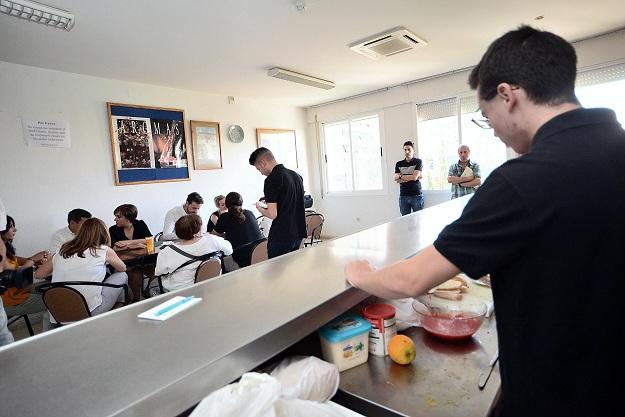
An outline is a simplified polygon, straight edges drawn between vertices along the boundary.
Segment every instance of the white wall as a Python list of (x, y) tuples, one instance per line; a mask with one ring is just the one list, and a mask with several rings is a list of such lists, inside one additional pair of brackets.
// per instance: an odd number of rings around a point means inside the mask
[[(204, 197), (206, 212), (213, 212), (213, 196), (231, 191), (240, 191), (248, 208), (263, 194), (263, 178), (248, 162), (249, 155), (256, 147), (256, 127), (295, 129), (298, 143), (299, 169), (308, 190), (309, 178), (305, 113), (303, 109), (272, 102), (236, 97), (235, 104), (228, 104), (227, 97), (92, 77), (0, 62), (0, 194), (9, 214), (15, 218), (19, 230), (15, 242), (19, 254), (29, 256), (35, 251), (47, 248), (51, 233), (66, 224), (67, 211), (77, 207), (85, 208), (109, 225), (113, 224), (113, 209), (121, 203), (134, 203), (139, 209), (139, 218), (143, 218), (154, 233), (161, 231), (165, 212), (174, 205), (182, 204), (188, 193), (196, 190)], [(219, 121), (221, 125), (223, 170), (190, 171), (191, 181), (136, 185), (115, 186), (106, 102), (114, 102), (184, 109), (188, 127), (188, 120)], [(22, 138), (21, 119), (69, 121), (72, 144), (70, 149), (26, 147)], [(245, 132), (245, 140), (239, 144), (229, 143), (225, 134), (228, 127), (235, 123), (241, 125)], [(187, 129), (187, 146), (190, 151), (190, 137)]]
[[(382, 136), (385, 144), (386, 164), (386, 176), (388, 183), (388, 192), (384, 195), (350, 196), (324, 196), (316, 201), (316, 208), (327, 216), (323, 233), (332, 236), (339, 236), (354, 232), (391, 219), (400, 215), (398, 207), (398, 187), (392, 180), (394, 166), (395, 162), (403, 158), (402, 144), (407, 138), (417, 142), (416, 121), (416, 104), (471, 93), (467, 83), (469, 71), (462, 71), (408, 85), (392, 88), (385, 91), (308, 109), (308, 149), (311, 159), (311, 177), (316, 181), (311, 184), (315, 195), (322, 196), (321, 169), (319, 158), (319, 128), (322, 122), (335, 121), (366, 112), (379, 111), (384, 119)], [(575, 43), (578, 56), (578, 69), (585, 69), (617, 62), (625, 59), (625, 30)], [(448, 200), (450, 195), (449, 191), (425, 191), (426, 208)]]

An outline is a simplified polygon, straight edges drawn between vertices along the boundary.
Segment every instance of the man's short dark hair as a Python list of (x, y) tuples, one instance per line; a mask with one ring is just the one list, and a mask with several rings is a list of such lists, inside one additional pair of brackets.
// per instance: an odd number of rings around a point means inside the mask
[(577, 58), (573, 46), (562, 38), (552, 33), (535, 29), (524, 25), (513, 31), (506, 33), (491, 44), (476, 67), (472, 71), (469, 78), (469, 83), (472, 89), (478, 89), (478, 94), (481, 99), (489, 101), (497, 94), (497, 86), (503, 82), (521, 87), (527, 94), (529, 99), (536, 104), (555, 105), (568, 102), (579, 104), (574, 92), (575, 86)]
[(404, 142), (403, 146), (406, 147), (404, 146), (409, 146), (413, 148), (414, 151), (414, 145), (412, 141), (407, 141), (405, 142)]
[(196, 192), (191, 192), (187, 197), (186, 201), (188, 204), (195, 203), (200, 204), (204, 204), (204, 201), (200, 194)]
[(176, 222), (174, 227), (177, 236), (181, 239), (185, 240), (189, 240), (193, 238), (201, 229), (202, 225), (202, 221), (201, 217), (195, 214), (189, 214), (179, 218)]
[(72, 210), (68, 213), (67, 219), (68, 225), (72, 220), (76, 223), (80, 222), (82, 218), (84, 218), (88, 219), (92, 217), (91, 213), (83, 209), (77, 208)]
[(255, 165), (258, 159), (269, 161), (275, 161), (275, 158), (272, 152), (268, 149), (264, 147), (260, 147), (253, 152), (252, 153), (249, 158), (249, 164), (251, 165)]
[(138, 211), (137, 207), (131, 204), (123, 204), (119, 206), (114, 210), (114, 215), (119, 213), (120, 215), (124, 217), (128, 220), (132, 222), (132, 221), (137, 220), (136, 219), (138, 215)]

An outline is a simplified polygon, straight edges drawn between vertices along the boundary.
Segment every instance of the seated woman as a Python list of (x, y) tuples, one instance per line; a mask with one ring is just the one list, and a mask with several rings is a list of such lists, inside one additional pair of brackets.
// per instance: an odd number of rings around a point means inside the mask
[[(110, 238), (105, 224), (99, 218), (89, 218), (83, 223), (75, 238), (62, 245), (58, 253), (53, 256), (51, 260), (42, 265), (35, 273), (35, 278), (52, 274), (52, 282), (77, 281), (104, 282), (121, 285), (127, 283), (126, 265), (110, 247)], [(124, 302), (124, 289), (101, 286), (78, 286), (73, 287), (84, 296), (91, 314), (96, 315), (106, 312), (112, 309), (116, 302)], [(106, 278), (107, 264), (111, 266), (116, 272)]]
[(253, 213), (249, 210), (242, 208), (243, 202), (241, 195), (236, 192), (230, 192), (225, 199), (225, 203), (228, 211), (220, 216), (216, 226), (214, 232), (224, 236), (232, 245), (234, 249), (233, 257), (236, 263), (241, 267), (250, 265), (251, 252), (253, 248), (250, 243), (264, 238)]
[(109, 231), (111, 239), (111, 246), (115, 251), (119, 251), (133, 249), (145, 248), (145, 238), (153, 235), (146, 224), (143, 220), (137, 220), (138, 211), (136, 206), (129, 204), (123, 204), (114, 209), (115, 225), (110, 227)]
[(157, 256), (155, 275), (171, 274), (162, 279), (164, 289), (170, 291), (188, 287), (194, 284), (196, 270), (200, 263), (199, 261), (182, 266), (193, 258), (208, 254), (217, 251), (221, 251), (226, 255), (232, 254), (232, 247), (230, 243), (222, 238), (208, 234), (201, 237), (202, 223), (201, 217), (195, 214), (190, 214), (182, 217), (175, 222), (175, 233), (181, 240), (173, 245), (190, 256), (184, 255), (169, 247), (163, 247)]
[(219, 216), (223, 213), (227, 212), (227, 208), (225, 204), (225, 197), (222, 195), (217, 195), (214, 199), (215, 206), (219, 209), (212, 213), (208, 222), (207, 229), (208, 234), (213, 231), (215, 226), (217, 223)]
[[(46, 310), (42, 298), (41, 294), (36, 291), (36, 286), (20, 289), (13, 287), (8, 288), (1, 296), (8, 315), (18, 315), (39, 313)], [(43, 264), (47, 259), (47, 252), (43, 251), (37, 253), (28, 258), (20, 257), (16, 255), (16, 251), (13, 245), (13, 240), (17, 232), (16, 224), (13, 218), (7, 215), (6, 217), (7, 221), (5, 229), (0, 234), (2, 240), (6, 248), (6, 257), (2, 262), (5, 270), (10, 269), (18, 269), (36, 266)], [(43, 323), (44, 330), (47, 330), (47, 318), (44, 318)]]

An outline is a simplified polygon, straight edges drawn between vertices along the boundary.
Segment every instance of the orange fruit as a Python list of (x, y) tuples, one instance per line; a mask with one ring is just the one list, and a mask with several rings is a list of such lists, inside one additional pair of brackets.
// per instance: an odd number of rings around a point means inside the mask
[(410, 363), (415, 359), (416, 355), (416, 348), (414, 342), (408, 337), (404, 335), (397, 335), (392, 337), (388, 344), (388, 352), (391, 359), (395, 362), (401, 365), (406, 365)]

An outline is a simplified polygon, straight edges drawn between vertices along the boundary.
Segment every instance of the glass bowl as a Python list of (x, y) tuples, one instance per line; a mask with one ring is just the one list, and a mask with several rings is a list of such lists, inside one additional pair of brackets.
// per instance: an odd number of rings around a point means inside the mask
[(422, 327), (428, 332), (438, 337), (449, 340), (458, 340), (468, 338), (475, 334), (480, 327), (485, 317), (487, 310), (486, 304), (481, 302), (474, 302), (466, 303), (448, 300), (439, 299), (431, 295), (427, 295), (416, 298), (412, 305), (419, 318)]

